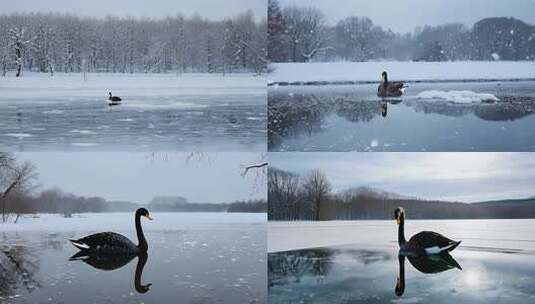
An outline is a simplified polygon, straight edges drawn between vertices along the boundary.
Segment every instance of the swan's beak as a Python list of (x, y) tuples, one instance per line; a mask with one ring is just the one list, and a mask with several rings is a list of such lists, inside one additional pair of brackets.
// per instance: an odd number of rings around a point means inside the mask
[(153, 219), (150, 215), (145, 215), (146, 218), (150, 220), (154, 220)]

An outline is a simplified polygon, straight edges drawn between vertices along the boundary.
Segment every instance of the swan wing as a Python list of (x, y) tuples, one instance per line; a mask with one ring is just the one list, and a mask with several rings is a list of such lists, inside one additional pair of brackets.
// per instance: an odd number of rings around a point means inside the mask
[(136, 245), (126, 237), (120, 234), (112, 232), (104, 232), (100, 233), (93, 234), (77, 240), (71, 240), (71, 243), (76, 247), (81, 250), (96, 251), (131, 251), (137, 249)]
[(411, 237), (409, 241), (410, 244), (419, 248), (423, 249), (428, 254), (438, 254), (445, 251), (450, 251), (457, 247), (460, 242), (454, 241), (438, 233), (430, 231), (423, 231)]

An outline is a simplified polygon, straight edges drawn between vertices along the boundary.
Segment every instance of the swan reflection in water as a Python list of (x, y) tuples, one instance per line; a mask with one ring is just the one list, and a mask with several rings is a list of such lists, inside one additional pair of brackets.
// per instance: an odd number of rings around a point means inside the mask
[(138, 258), (137, 264), (134, 277), (134, 286), (136, 291), (141, 294), (148, 292), (153, 284), (142, 284), (141, 279), (143, 270), (148, 258), (148, 253), (141, 253), (137, 255), (132, 254), (116, 255), (94, 254), (88, 254), (83, 252), (79, 252), (71, 257), (69, 261), (82, 261), (96, 269), (107, 271), (115, 270), (121, 268), (126, 265), (137, 256)]
[(382, 117), (385, 118), (387, 115), (388, 105), (389, 103), (394, 105), (397, 104), (401, 103), (402, 100), (400, 99), (388, 99), (384, 98), (380, 101), (379, 106), (379, 110)]
[(448, 252), (444, 252), (436, 255), (406, 255), (400, 254), (398, 255), (399, 265), (399, 276), (398, 276), (395, 288), (395, 294), (399, 297), (403, 295), (405, 290), (405, 259), (407, 258), (412, 266), (420, 272), (423, 273), (430, 274), (443, 272), (452, 269), (457, 269), (462, 270), (461, 266), (457, 262)]

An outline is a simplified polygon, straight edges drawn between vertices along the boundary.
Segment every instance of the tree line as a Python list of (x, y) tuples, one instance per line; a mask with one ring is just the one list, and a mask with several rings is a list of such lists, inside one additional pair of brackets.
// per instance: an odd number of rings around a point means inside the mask
[(517, 19), (500, 17), (483, 19), (477, 22), (470, 28), (460, 23), (453, 23), (436, 26), (426, 25), (415, 29), (413, 33), (399, 34), (375, 24), (369, 17), (351, 16), (339, 21), (334, 25), (327, 24), (324, 14), (318, 8), (294, 6), (281, 7), (277, 0), (268, 0), (268, 59), (273, 62), (345, 61), (352, 61), (356, 62), (385, 59), (425, 61), (484, 60), (535, 60), (535, 27)]
[(4, 77), (8, 71), (14, 71), (18, 78), (24, 70), (46, 73), (63, 72), (158, 73), (165, 73), (173, 71), (177, 73), (190, 72), (223, 73), (249, 72), (262, 73), (266, 65), (266, 21), (256, 21), (251, 10), (221, 21), (211, 21), (196, 15), (192, 17), (179, 16), (155, 19), (108, 16), (104, 18), (82, 17), (67, 14), (39, 13), (0, 15), (0, 67)]
[(268, 173), (268, 220), (274, 220), (295, 221), (304, 220), (310, 221), (333, 220), (393, 219), (395, 209), (399, 206), (406, 208), (411, 218), (416, 219), (475, 219), (498, 218), (535, 218), (535, 198), (472, 203), (426, 200), (413, 197), (404, 197), (397, 195), (389, 195), (388, 192), (361, 187), (338, 192), (332, 191), (332, 186), (325, 173), (318, 169), (313, 170), (303, 175), (290, 172), (274, 167), (270, 167)]

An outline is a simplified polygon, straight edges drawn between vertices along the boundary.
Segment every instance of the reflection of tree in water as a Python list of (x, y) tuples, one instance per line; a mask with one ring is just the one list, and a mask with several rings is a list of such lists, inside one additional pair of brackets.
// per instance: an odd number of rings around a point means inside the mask
[(268, 286), (283, 285), (292, 282), (298, 282), (305, 276), (311, 276), (320, 279), (327, 275), (331, 267), (333, 251), (329, 249), (318, 249), (290, 251), (278, 253), (272, 253), (268, 254)]
[(358, 249), (360, 250), (345, 250), (343, 253), (350, 256), (354, 259), (365, 265), (366, 265), (378, 262), (383, 262), (391, 259), (392, 258), (390, 254), (386, 252), (374, 250)]
[(346, 119), (351, 122), (368, 122), (377, 117), (381, 115), (382, 111), (382, 107), (386, 106), (375, 100), (357, 101), (346, 99), (340, 98), (336, 98), (334, 105), (334, 111), (338, 116)]
[(419, 112), (427, 114), (437, 114), (458, 117), (466, 115), (473, 114), (477, 117), (487, 121), (511, 121), (525, 117), (535, 113), (535, 101), (530, 97), (499, 96), (500, 101), (492, 103), (484, 103), (458, 104), (445, 101), (409, 101), (404, 103)]
[(269, 96), (268, 111), (268, 143), (269, 147), (275, 147), (279, 146), (283, 138), (290, 137), (301, 134), (310, 134), (320, 132), (323, 121), (329, 115), (333, 113), (351, 122), (368, 122), (382, 114), (380, 101), (376, 100), (355, 100), (348, 97), (318, 97), (313, 94), (279, 95), (275, 94)]
[(342, 256), (346, 259), (357, 261), (365, 265), (389, 260), (393, 257), (389, 253), (375, 250), (359, 249), (336, 249), (320, 248), (316, 249), (300, 250), (268, 254), (268, 286), (282, 285), (300, 282), (303, 277), (307, 276), (315, 278), (319, 281), (328, 275), (333, 265), (335, 256)]
[(4, 298), (17, 293), (17, 290), (24, 289), (29, 292), (31, 292), (35, 289), (41, 287), (41, 285), (35, 277), (39, 270), (39, 263), (37, 255), (31, 252), (36, 252), (25, 246), (16, 245), (18, 246), (6, 247), (1, 247), (0, 256), (0, 296)]

